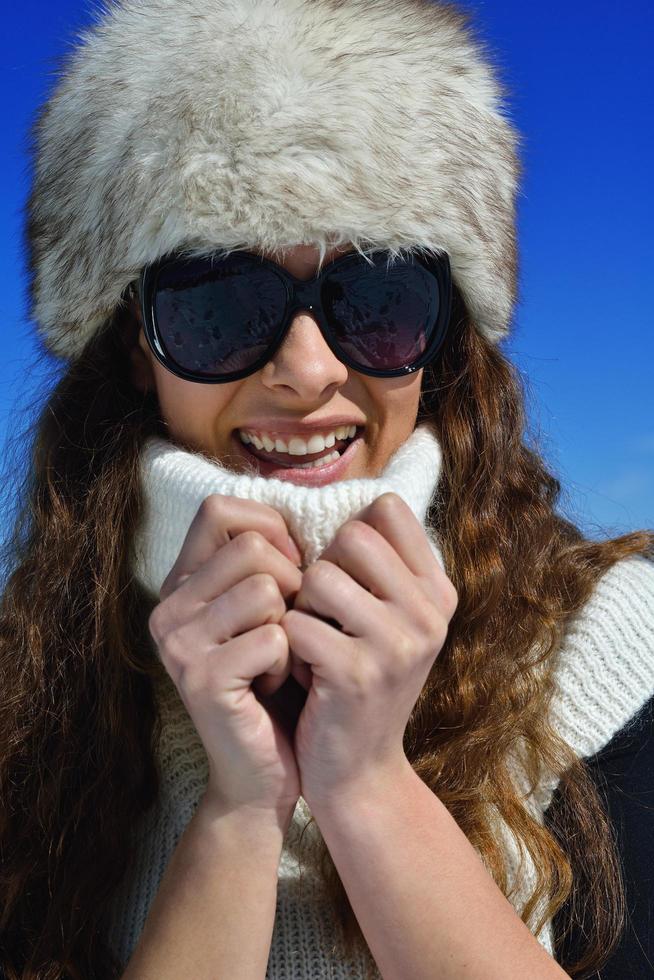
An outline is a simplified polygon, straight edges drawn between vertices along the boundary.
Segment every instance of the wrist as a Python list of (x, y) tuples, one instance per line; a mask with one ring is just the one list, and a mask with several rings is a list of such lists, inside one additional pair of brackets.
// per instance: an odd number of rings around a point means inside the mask
[(419, 778), (408, 759), (404, 755), (392, 761), (361, 772), (337, 788), (333, 788), (328, 794), (303, 794), (309, 807), (317, 822), (337, 821), (346, 814), (366, 813), (371, 807), (373, 811), (380, 801), (385, 801), (397, 794), (403, 792), (403, 788)]
[(255, 838), (281, 844), (291, 822), (295, 808), (287, 806), (269, 810), (247, 805), (230, 807), (206, 795), (201, 798), (193, 820), (209, 834), (218, 831), (223, 838), (230, 836), (237, 840), (244, 839), (251, 841)]

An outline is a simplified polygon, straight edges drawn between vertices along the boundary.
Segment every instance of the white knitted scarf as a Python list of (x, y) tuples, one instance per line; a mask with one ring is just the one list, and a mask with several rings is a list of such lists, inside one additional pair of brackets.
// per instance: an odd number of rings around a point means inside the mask
[[(178, 556), (191, 523), (202, 501), (211, 494), (230, 495), (267, 504), (281, 513), (303, 557), (302, 571), (317, 559), (341, 525), (383, 493), (394, 492), (405, 501), (423, 527), (428, 507), (439, 480), (442, 456), (439, 442), (428, 422), (415, 427), (408, 439), (398, 448), (378, 477), (344, 480), (318, 487), (299, 486), (282, 480), (235, 472), (203, 454), (186, 451), (159, 437), (148, 438), (143, 448), (141, 461), (145, 500), (143, 519), (133, 541), (132, 569), (137, 580), (158, 599), (161, 586)], [(443, 565), (442, 555), (432, 534), (427, 535), (438, 562)]]

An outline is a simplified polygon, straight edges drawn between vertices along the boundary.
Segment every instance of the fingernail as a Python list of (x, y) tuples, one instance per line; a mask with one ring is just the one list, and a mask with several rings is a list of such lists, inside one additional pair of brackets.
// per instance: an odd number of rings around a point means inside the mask
[(297, 564), (301, 563), (302, 559), (302, 556), (299, 550), (292, 537), (288, 535), (289, 550), (293, 557), (294, 562)]

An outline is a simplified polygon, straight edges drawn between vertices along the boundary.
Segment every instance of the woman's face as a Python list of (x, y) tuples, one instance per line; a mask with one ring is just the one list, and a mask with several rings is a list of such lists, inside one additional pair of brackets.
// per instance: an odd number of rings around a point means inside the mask
[[(253, 465), (263, 475), (310, 485), (323, 485), (337, 480), (378, 476), (392, 455), (413, 431), (418, 413), (422, 370), (397, 378), (375, 378), (356, 372), (339, 360), (326, 343), (312, 314), (298, 311), (280, 348), (268, 363), (253, 375), (227, 384), (205, 384), (187, 381), (168, 371), (153, 355), (141, 327), (131, 358), (133, 384), (140, 390), (155, 389), (162, 417), (167, 425), (171, 442), (215, 458), (235, 472), (253, 472)], [(287, 465), (333, 453), (339, 443), (307, 457), (282, 453), (275, 439), (282, 438), (286, 446), (294, 434), (307, 440), (314, 434), (326, 435), (336, 427), (330, 420), (335, 416), (364, 429), (340, 463), (330, 467), (294, 469)], [(310, 279), (318, 270), (318, 248), (301, 245), (290, 250), (281, 265), (301, 280)], [(273, 463), (255, 460), (239, 437), (239, 430), (271, 433), (275, 446), (271, 453), (283, 461)], [(335, 247), (325, 256), (325, 264), (352, 247)], [(310, 423), (320, 423), (317, 429), (308, 432), (301, 427)], [(250, 249), (253, 253), (270, 256), (264, 250)], [(140, 312), (135, 303), (133, 310), (140, 324)]]

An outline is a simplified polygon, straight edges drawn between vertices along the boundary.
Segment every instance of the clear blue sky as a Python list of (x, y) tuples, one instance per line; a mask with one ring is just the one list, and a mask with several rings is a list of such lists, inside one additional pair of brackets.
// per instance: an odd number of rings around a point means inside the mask
[[(535, 5), (519, 0), (468, 0), (512, 90), (512, 115), (524, 135), (523, 159), (526, 170), (519, 206), (521, 300), (509, 352), (527, 381), (529, 415), (539, 432), (546, 461), (565, 487), (560, 509), (593, 538), (654, 525), (654, 398), (651, 391), (654, 360), (654, 212), (651, 186), (654, 169), (652, 136), (654, 9), (651, 0), (618, 5), (601, 0), (561, 0)], [(2, 152), (0, 266), (4, 349), (0, 364), (0, 446), (16, 414), (43, 389), (39, 374), (33, 366), (34, 347), (26, 311), (26, 273), (21, 245), (21, 214), (27, 190), (26, 132), (34, 110), (48, 90), (56, 61), (80, 27), (91, 19), (92, 4), (75, 0), (8, 5), (3, 16), (5, 36), (1, 83), (4, 122)]]

